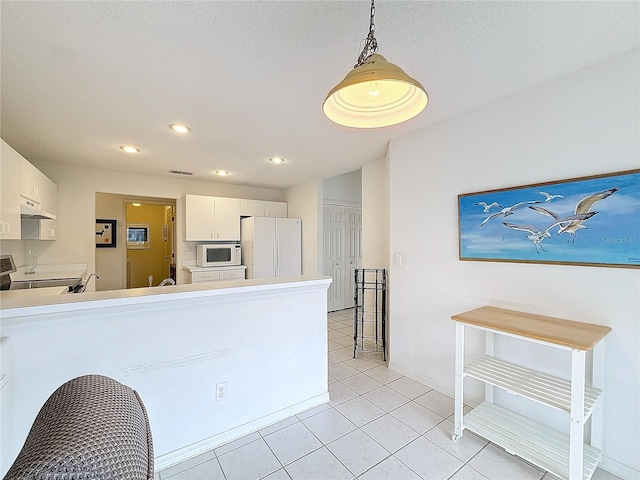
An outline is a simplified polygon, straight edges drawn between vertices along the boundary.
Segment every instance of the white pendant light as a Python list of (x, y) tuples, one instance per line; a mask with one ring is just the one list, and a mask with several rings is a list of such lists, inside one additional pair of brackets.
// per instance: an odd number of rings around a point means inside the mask
[(394, 125), (409, 120), (423, 111), (429, 100), (424, 87), (416, 80), (409, 76), (399, 67), (389, 62), (381, 55), (377, 54), (377, 44), (374, 19), (375, 11), (374, 0), (371, 1), (370, 30), (364, 47), (353, 70), (347, 74), (345, 78), (329, 92), (323, 104), (323, 111), (326, 117), (340, 125), (357, 128), (374, 128)]

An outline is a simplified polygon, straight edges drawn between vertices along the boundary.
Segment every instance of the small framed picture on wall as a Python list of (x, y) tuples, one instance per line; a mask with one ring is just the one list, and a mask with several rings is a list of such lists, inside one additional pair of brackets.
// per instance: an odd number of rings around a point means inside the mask
[(127, 224), (126, 237), (127, 249), (150, 249), (150, 224)]
[(116, 220), (110, 219), (96, 219), (96, 231), (95, 235), (96, 248), (116, 248)]

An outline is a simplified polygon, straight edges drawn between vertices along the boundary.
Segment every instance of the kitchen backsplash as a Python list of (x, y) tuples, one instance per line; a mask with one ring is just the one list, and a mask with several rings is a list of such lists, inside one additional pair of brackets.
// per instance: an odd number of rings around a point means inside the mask
[(51, 242), (43, 242), (35, 240), (3, 240), (0, 244), (0, 254), (3, 255), (11, 254), (13, 256), (14, 262), (17, 268), (27, 266), (29, 262), (29, 257), (28, 253), (31, 249), (31, 254), (36, 256), (40, 260), (41, 257), (51, 245)]

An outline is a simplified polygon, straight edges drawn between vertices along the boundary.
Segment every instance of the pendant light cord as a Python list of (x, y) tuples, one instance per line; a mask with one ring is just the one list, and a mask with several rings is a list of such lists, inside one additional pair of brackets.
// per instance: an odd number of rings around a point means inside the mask
[(375, 9), (374, 0), (371, 0), (370, 23), (370, 28), (369, 33), (365, 41), (364, 47), (358, 58), (358, 63), (353, 67), (355, 68), (364, 64), (372, 54), (376, 53), (378, 48), (377, 41), (375, 37), (375, 23), (374, 19), (375, 13)]

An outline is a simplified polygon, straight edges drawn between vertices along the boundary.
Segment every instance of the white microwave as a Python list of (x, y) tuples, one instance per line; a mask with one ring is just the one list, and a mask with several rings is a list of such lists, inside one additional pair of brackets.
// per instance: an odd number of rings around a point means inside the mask
[(202, 267), (226, 266), (241, 265), (241, 245), (234, 243), (218, 244), (201, 244), (197, 245), (196, 265)]

